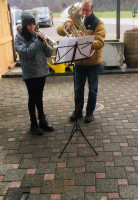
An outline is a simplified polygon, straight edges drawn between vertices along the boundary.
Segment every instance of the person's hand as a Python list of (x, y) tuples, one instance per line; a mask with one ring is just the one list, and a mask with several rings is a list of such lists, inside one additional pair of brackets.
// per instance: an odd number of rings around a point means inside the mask
[(40, 33), (39, 36), (43, 41), (47, 41), (47, 38), (44, 33)]
[(71, 32), (71, 31), (73, 27), (74, 26), (70, 23), (66, 23), (65, 28), (65, 29), (67, 32)]

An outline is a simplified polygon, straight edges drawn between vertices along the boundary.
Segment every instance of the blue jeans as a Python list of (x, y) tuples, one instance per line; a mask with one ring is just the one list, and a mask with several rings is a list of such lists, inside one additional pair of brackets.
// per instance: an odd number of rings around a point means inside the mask
[(75, 69), (74, 79), (75, 93), (75, 105), (78, 104), (79, 104), (79, 111), (81, 112), (83, 110), (84, 102), (84, 89), (86, 81), (86, 77), (88, 79), (88, 83), (89, 91), (87, 105), (86, 109), (87, 113), (90, 113), (94, 111), (95, 109), (97, 96), (98, 86), (98, 80), (100, 68), (100, 65), (88, 66), (77, 66), (76, 64)]

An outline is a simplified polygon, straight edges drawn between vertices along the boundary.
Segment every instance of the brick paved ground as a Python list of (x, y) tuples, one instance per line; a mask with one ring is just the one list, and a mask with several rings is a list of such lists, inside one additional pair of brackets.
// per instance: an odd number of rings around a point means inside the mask
[(34, 136), (29, 133), (29, 118), (27, 110), (27, 92), (24, 83), (20, 78), (4, 79), (0, 79), (0, 200), (20, 200), (23, 192), (30, 192), (28, 200), (108, 200), (112, 199), (129, 200), (138, 200), (138, 80), (138, 74), (129, 74), (125, 75), (100, 75), (99, 88), (98, 103), (105, 105), (103, 110), (94, 112), (95, 121), (89, 124), (85, 124), (82, 118), (79, 122), (82, 129), (86, 137), (97, 151), (99, 155), (96, 157), (93, 152), (80, 134), (74, 136), (71, 141), (62, 157), (59, 160), (58, 156), (69, 137), (73, 124), (69, 122), (68, 118), (74, 108), (73, 97), (73, 77), (48, 77), (44, 93), (44, 103), (45, 111), (49, 117), (49, 121), (53, 123), (55, 131), (51, 133), (45, 133), (43, 137)]

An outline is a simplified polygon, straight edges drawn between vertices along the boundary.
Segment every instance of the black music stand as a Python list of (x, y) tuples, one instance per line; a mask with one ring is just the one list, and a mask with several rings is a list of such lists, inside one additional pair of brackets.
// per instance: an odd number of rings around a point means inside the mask
[(57, 54), (55, 63), (54, 63), (55, 65), (58, 64), (70, 62), (71, 62), (71, 65), (74, 60), (75, 61), (89, 58), (91, 54), (92, 46), (92, 42), (94, 38), (93, 34), (88, 36), (75, 38), (67, 38), (61, 41), (70, 41), (72, 42), (67, 42), (59, 43), (59, 46), (57, 48)]
[[(92, 48), (92, 42), (87, 42), (79, 44), (77, 40), (74, 45), (64, 46), (58, 48), (62, 48), (69, 47), (69, 49), (64, 55), (60, 56), (60, 50), (59, 52), (57, 48), (57, 50), (58, 60), (57, 58), (57, 63), (54, 64), (61, 63), (63, 63), (59, 60), (62, 60), (63, 56), (68, 55), (66, 54), (70, 52), (71, 51), (72, 51), (72, 55), (71, 64), (73, 67), (74, 69), (74, 67), (73, 61), (78, 59), (76, 57), (75, 59), (77, 49), (79, 53), (83, 58), (81, 59), (89, 58), (90, 56), (91, 50)], [(74, 125), (68, 141), (64, 147), (61, 153), (60, 154), (59, 158), (61, 157), (64, 151), (74, 135), (77, 131), (79, 131), (89, 145), (95, 153), (96, 156), (98, 156), (98, 154), (88, 140), (85, 136), (78, 122), (78, 116), (76, 116), (75, 124)], [(81, 51), (82, 48), (87, 48), (90, 44), (91, 46), (91, 48), (89, 48), (90, 50), (89, 55), (86, 55), (83, 53)], [(79, 103), (75, 109), (78, 110), (79, 110), (80, 106)], [(74, 78), (74, 86), (75, 84), (75, 76)]]

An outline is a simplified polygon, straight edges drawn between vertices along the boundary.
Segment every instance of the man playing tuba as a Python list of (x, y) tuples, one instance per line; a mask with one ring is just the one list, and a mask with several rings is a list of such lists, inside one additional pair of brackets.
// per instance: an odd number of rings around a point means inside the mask
[[(91, 0), (83, 0), (82, 5), (80, 10), (80, 14), (83, 19), (85, 15), (85, 18), (83, 23), (89, 35), (95, 35), (95, 36), (92, 47), (94, 51), (94, 53), (87, 59), (79, 61), (75, 61), (75, 75), (74, 73), (75, 79), (75, 109), (71, 116), (70, 117), (70, 121), (75, 121), (75, 120), (80, 118), (83, 116), (84, 94), (84, 89), (86, 81), (86, 77), (88, 79), (88, 83), (89, 91), (87, 104), (86, 109), (85, 123), (88, 123), (94, 120), (94, 118), (93, 113), (95, 109), (97, 96), (98, 86), (98, 79), (99, 75), (100, 65), (102, 61), (102, 49), (104, 45), (104, 40), (106, 33), (104, 25), (102, 21), (101, 21), (94, 15), (93, 10), (93, 1)], [(57, 27), (57, 33), (62, 36), (64, 36), (73, 32), (74, 34), (74, 28), (72, 23), (70, 21), (69, 23), (65, 22), (65, 24), (62, 24)], [(77, 29), (79, 29), (79, 25), (75, 24), (77, 25)], [(72, 20), (73, 22), (73, 17), (70, 17)], [(75, 36), (78, 37), (78, 35)]]

